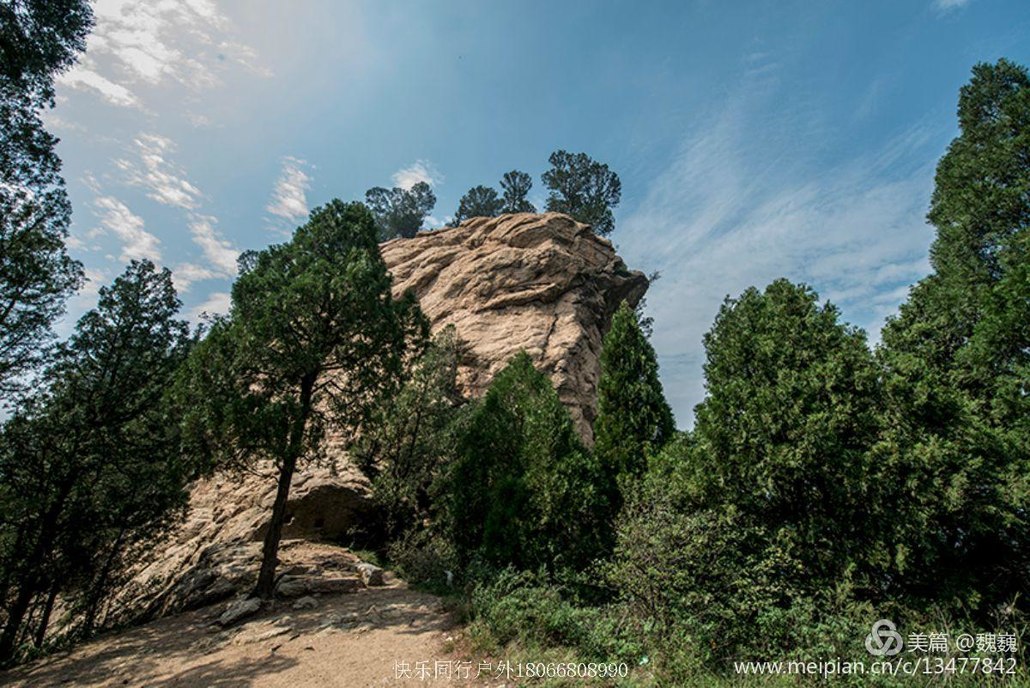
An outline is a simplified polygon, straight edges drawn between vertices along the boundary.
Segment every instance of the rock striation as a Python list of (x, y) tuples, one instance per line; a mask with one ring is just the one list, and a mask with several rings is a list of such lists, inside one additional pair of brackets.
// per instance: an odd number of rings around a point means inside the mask
[(589, 227), (559, 213), (506, 215), (494, 218), (474, 218), (455, 228), (424, 232), (411, 239), (397, 239), (382, 244), (382, 254), (394, 278), (395, 294), (412, 289), (435, 331), (452, 324), (473, 358), (459, 373), (464, 391), (472, 396), (481, 396), (494, 376), (519, 350), (526, 350), (539, 369), (550, 376), (585, 442), (592, 443), (592, 423), (595, 416), (601, 342), (615, 309), (624, 300), (636, 306), (649, 285), (643, 273), (628, 270), (607, 239), (596, 236)]
[[(381, 253), (394, 277), (395, 294), (413, 290), (434, 331), (453, 325), (469, 356), (458, 374), (466, 394), (481, 396), (494, 376), (519, 350), (526, 350), (539, 369), (550, 376), (587, 444), (591, 443), (602, 337), (616, 308), (624, 300), (635, 306), (649, 285), (642, 273), (628, 270), (608, 240), (595, 236), (589, 227), (561, 214), (519, 214), (490, 218), (473, 218), (458, 227), (425, 232), (414, 238), (384, 242)], [(275, 474), (270, 465), (243, 476), (220, 475), (200, 481), (193, 490), (186, 520), (151, 552), (117, 602), (122, 617), (155, 616), (246, 595), (256, 580), (261, 546), (275, 493)], [(346, 554), (341, 558), (304, 546), (304, 542), (341, 542), (366, 517), (369, 483), (340, 454), (332, 467), (306, 467), (294, 476), (282, 551), (280, 593), (286, 597), (310, 594), (328, 586), (342, 590), (382, 583), (382, 572)]]

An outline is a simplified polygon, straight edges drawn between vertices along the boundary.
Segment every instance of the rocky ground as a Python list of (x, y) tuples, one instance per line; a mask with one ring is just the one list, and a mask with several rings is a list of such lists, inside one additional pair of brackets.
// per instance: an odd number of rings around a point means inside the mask
[[(278, 601), (229, 627), (218, 624), (228, 605), (224, 602), (99, 637), (76, 648), (0, 674), (0, 685), (16, 687), (61, 686), (130, 686), (138, 688), (207, 687), (301, 688), (306, 686), (352, 688), (393, 685), (443, 686), (498, 685), (498, 681), (486, 682), (451, 677), (433, 678), (437, 662), (457, 663), (467, 659), (454, 649), (462, 645), (462, 631), (437, 597), (411, 589), (387, 572), (381, 586), (355, 586), (352, 592), (313, 593)], [(346, 550), (331, 551), (327, 546), (311, 546), (307, 558), (354, 559)], [(428, 678), (416, 675), (419, 662), (431, 670)], [(302, 554), (295, 550), (290, 556), (297, 559)], [(329, 579), (343, 578), (334, 572)]]

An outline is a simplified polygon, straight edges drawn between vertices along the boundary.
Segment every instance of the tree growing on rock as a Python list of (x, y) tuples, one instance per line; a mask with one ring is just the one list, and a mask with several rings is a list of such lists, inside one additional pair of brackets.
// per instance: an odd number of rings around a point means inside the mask
[(459, 225), (464, 221), (474, 217), (495, 217), (501, 213), (504, 203), (497, 193), (495, 189), (481, 185), (471, 188), (460, 200), (458, 208), (450, 224), (453, 228)]
[(621, 182), (617, 174), (606, 165), (594, 160), (584, 153), (570, 153), (560, 149), (550, 155), (551, 169), (543, 173), (542, 179), (549, 192), (546, 207), (548, 211), (568, 214), (578, 221), (590, 225), (598, 236), (608, 236), (614, 229), (614, 218), (612, 210), (621, 201)]
[(292, 479), (298, 465), (324, 456), (326, 428), (349, 437), (365, 423), (384, 395), (393, 392), (400, 383), (409, 357), (422, 349), (428, 326), (412, 295), (397, 300), (391, 297), (391, 279), (378, 249), (376, 223), (364, 205), (335, 200), (313, 211), (307, 224), (297, 229), (291, 241), (258, 252), (233, 286), (230, 316), (216, 324), (191, 359), (180, 385), (180, 395), (189, 410), (184, 421), (188, 446), (222, 464), (273, 461), (278, 471), (276, 494), (262, 552), (262, 562), (254, 594), (265, 599), (273, 596), (277, 555)]
[(536, 208), (526, 199), (532, 186), (532, 180), (529, 174), (517, 170), (513, 170), (504, 174), (500, 183), (504, 197), (498, 195), (497, 191), (491, 187), (480, 185), (472, 188), (460, 199), (458, 208), (449, 226), (456, 227), (464, 221), (473, 217), (494, 217), (501, 214), (514, 213), (536, 213)]
[(528, 194), (532, 187), (532, 179), (530, 175), (518, 170), (512, 170), (504, 174), (500, 183), (503, 193), (503, 202), (502, 213), (536, 213), (536, 208), (528, 200)]
[(436, 198), (430, 185), (423, 181), (415, 184), (409, 189), (395, 187), (391, 189), (377, 187), (367, 190), (365, 203), (374, 215), (379, 240), (383, 241), (397, 237), (412, 238), (421, 228), (425, 219), (432, 211), (436, 203)]

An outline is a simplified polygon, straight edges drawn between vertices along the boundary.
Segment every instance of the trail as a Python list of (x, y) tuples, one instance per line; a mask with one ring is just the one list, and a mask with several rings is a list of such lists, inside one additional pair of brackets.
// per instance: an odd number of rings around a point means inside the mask
[[(408, 588), (406, 584), (390, 576), (385, 587), (364, 589), (355, 593), (317, 596), (314, 609), (293, 609), (293, 600), (281, 601), (236, 627), (223, 629), (213, 623), (226, 605), (215, 605), (102, 636), (71, 650), (0, 674), (0, 685), (21, 688), (55, 686), (162, 688), (306, 688), (354, 688), (401, 685), (436, 686), (488, 685), (461, 678), (433, 677), (438, 662), (455, 662), (465, 659), (454, 654), (452, 635), (461, 631), (441, 604), (440, 598)], [(419, 662), (428, 667), (429, 676), (417, 677)]]

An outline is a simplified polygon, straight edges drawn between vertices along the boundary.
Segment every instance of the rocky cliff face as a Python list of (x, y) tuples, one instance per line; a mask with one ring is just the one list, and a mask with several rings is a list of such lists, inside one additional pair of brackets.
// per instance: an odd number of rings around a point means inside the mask
[[(396, 294), (412, 289), (435, 331), (452, 324), (472, 355), (459, 374), (465, 391), (474, 397), (483, 393), (494, 375), (520, 350), (526, 350), (539, 368), (550, 376), (586, 442), (591, 443), (601, 342), (611, 316), (623, 299), (635, 305), (648, 287), (644, 274), (628, 270), (607, 240), (595, 236), (588, 227), (560, 214), (520, 214), (470, 220), (460, 227), (422, 233), (415, 238), (390, 241), (382, 246), (383, 255), (394, 277)], [(246, 591), (256, 580), (261, 546), (275, 491), (275, 475), (269, 466), (240, 478), (223, 475), (202, 481), (194, 488), (186, 521), (155, 549), (147, 566), (139, 570), (117, 604), (129, 614), (157, 614), (204, 605)], [(295, 475), (283, 539), (341, 540), (366, 511), (368, 484), (342, 456), (334, 468), (308, 467)], [(320, 575), (325, 563), (290, 559), (288, 546), (283, 561), (295, 571)]]
[(538, 368), (550, 376), (586, 442), (591, 443), (602, 337), (613, 313), (623, 299), (635, 306), (648, 288), (643, 273), (628, 270), (608, 241), (563, 214), (511, 214), (495, 218), (474, 218), (459, 227), (422, 233), (414, 238), (389, 241), (382, 246), (382, 254), (393, 275), (397, 294), (412, 288), (435, 331), (453, 324), (475, 359), (460, 372), (465, 391), (474, 397), (482, 394), (495, 374), (520, 350), (528, 351)]

